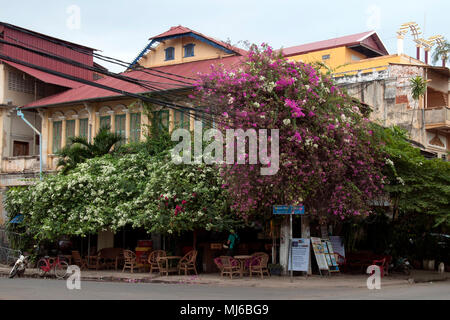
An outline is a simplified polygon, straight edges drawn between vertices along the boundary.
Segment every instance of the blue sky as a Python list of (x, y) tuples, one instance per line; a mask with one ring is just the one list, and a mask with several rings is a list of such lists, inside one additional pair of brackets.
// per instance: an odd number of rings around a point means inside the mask
[[(274, 1), (256, 0), (229, 0), (225, 1), (211, 0), (172, 1), (134, 0), (125, 1), (113, 0), (106, 1), (98, 0), (18, 1), (0, 0), (0, 20), (60, 38), (103, 50), (103, 54), (131, 61), (146, 44), (149, 37), (165, 31), (171, 27), (180, 24), (221, 40), (230, 39), (233, 44), (246, 40), (259, 44), (265, 41), (275, 48), (292, 46), (375, 29), (388, 49), (390, 53), (396, 53), (396, 31), (403, 22), (416, 21), (424, 32), (425, 38), (438, 34), (450, 39), (450, 28), (448, 20), (450, 9), (450, 0), (373, 1), (357, 0), (322, 1), (282, 0)], [(406, 37), (405, 44), (405, 53), (415, 56), (415, 47), (410, 36)], [(74, 11), (66, 11), (74, 5), (80, 9), (80, 25), (76, 23)], [(121, 71), (121, 68), (105, 65), (115, 71)]]

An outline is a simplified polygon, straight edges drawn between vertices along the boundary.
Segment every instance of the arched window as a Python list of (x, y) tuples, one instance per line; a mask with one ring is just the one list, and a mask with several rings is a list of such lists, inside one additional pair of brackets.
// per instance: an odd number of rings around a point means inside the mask
[(184, 46), (184, 57), (193, 57), (194, 55), (194, 50), (195, 44), (191, 43), (192, 44), (188, 44)]
[(166, 49), (165, 50), (165, 59), (166, 61), (170, 60), (174, 60), (174, 47), (170, 47)]

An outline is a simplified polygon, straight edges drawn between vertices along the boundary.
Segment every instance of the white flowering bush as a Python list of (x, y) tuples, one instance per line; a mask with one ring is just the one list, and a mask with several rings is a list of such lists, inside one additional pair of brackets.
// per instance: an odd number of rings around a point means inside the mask
[(169, 157), (151, 157), (143, 151), (136, 154), (126, 154), (119, 157), (110, 155), (88, 160), (66, 174), (51, 175), (29, 187), (11, 188), (4, 204), (11, 217), (17, 214), (24, 214), (24, 224), (37, 239), (55, 239), (62, 235), (74, 235), (85, 236), (108, 228), (114, 231), (126, 225), (145, 228), (148, 232), (175, 233), (197, 229), (220, 230), (230, 228), (238, 222), (229, 214), (225, 194), (222, 188), (223, 183), (217, 169), (206, 165), (176, 165), (171, 162)]

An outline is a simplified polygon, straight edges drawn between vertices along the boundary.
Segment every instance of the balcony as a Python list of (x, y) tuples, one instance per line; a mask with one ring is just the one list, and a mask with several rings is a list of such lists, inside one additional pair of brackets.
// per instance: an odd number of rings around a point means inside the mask
[(39, 156), (21, 156), (19, 157), (4, 157), (2, 163), (2, 173), (26, 173), (39, 172)]
[(39, 178), (39, 170), (40, 166), (39, 161), (39, 156), (20, 156), (18, 157), (6, 157), (2, 158), (1, 167), (2, 170), (0, 174), (0, 187), (8, 187), (22, 185), (27, 185), (32, 184), (33, 179)]
[(439, 108), (425, 109), (425, 125), (426, 129), (450, 129), (450, 108), (446, 107), (441, 107)]

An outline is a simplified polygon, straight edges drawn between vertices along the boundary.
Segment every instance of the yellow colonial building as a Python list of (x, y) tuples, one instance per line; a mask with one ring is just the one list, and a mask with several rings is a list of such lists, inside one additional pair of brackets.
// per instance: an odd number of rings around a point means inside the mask
[[(176, 125), (193, 128), (195, 112), (193, 108), (198, 107), (188, 97), (199, 72), (205, 73), (209, 72), (212, 64), (220, 64), (231, 67), (240, 61), (245, 51), (182, 26), (177, 26), (161, 34), (151, 38), (148, 45), (140, 53), (123, 75), (141, 81), (145, 86), (110, 77), (101, 78), (96, 83), (123, 91), (123, 94), (86, 85), (25, 105), (22, 110), (36, 110), (42, 119), (42, 128), (43, 168), (48, 171), (56, 170), (56, 153), (68, 143), (70, 136), (85, 136), (91, 141), (101, 127), (108, 125), (112, 131), (121, 134), (126, 142), (134, 142), (143, 139), (153, 118), (158, 119), (158, 125), (170, 130)], [(144, 102), (139, 99), (130, 98), (126, 93), (150, 95), (155, 98), (173, 102), (190, 108), (186, 110), (176, 110), (155, 105), (152, 109), (152, 113), (145, 112)]]
[[(403, 54), (403, 36), (398, 36), (398, 53), (390, 55), (376, 33), (372, 31), (287, 48), (282, 50), (283, 55), (288, 59), (312, 64), (318, 62), (324, 63), (329, 70), (322, 68), (323, 72), (330, 71), (335, 81), (341, 88), (345, 88), (350, 95), (371, 107), (371, 120), (385, 126), (397, 125), (407, 130), (411, 139), (423, 152), (427, 157), (438, 157), (449, 160), (450, 143), (450, 72), (448, 68), (431, 66), (419, 60)], [(410, 78), (419, 76), (428, 81), (426, 93), (416, 101), (412, 98)], [(425, 48), (425, 61), (428, 60), (429, 48)], [(420, 58), (420, 46), (417, 46), (417, 58)]]
[(301, 45), (283, 49), (282, 52), (284, 56), (290, 59), (307, 63), (321, 62), (329, 67), (334, 76), (351, 75), (360, 72), (365, 73), (369, 72), (386, 70), (390, 63), (405, 64), (424, 64), (418, 60), (399, 52), (399, 53), (390, 55), (379, 37), (375, 31), (360, 33)]

